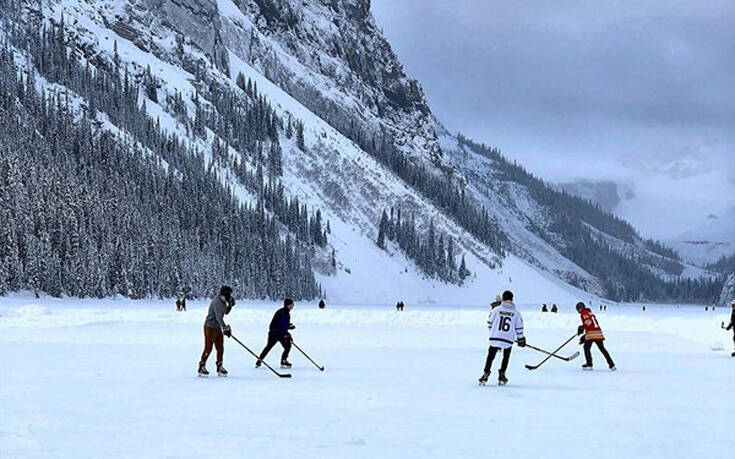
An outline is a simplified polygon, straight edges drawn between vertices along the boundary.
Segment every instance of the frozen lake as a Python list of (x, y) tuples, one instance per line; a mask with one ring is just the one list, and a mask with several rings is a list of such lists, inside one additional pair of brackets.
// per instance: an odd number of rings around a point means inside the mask
[[(293, 379), (281, 381), (264, 369), (254, 370), (252, 357), (231, 340), (226, 339), (225, 362), (230, 378), (196, 378), (195, 373), (201, 348), (205, 301), (190, 302), (188, 312), (175, 312), (173, 302), (113, 300), (60, 300), (13, 297), (0, 300), (0, 457), (288, 457), (311, 458), (338, 457), (567, 457), (585, 455), (601, 458), (638, 457), (729, 457), (735, 445), (735, 361), (732, 357), (732, 335), (720, 329), (720, 321), (728, 321), (728, 309), (705, 312), (703, 307), (666, 307), (612, 306), (597, 314), (619, 371), (608, 371), (600, 354), (593, 348), (596, 370), (582, 372), (583, 356), (569, 363), (554, 359), (533, 372), (522, 366), (540, 361), (544, 356), (530, 349), (513, 349), (506, 388), (495, 385), (499, 360), (495, 362), (489, 386), (477, 387), (487, 349), (486, 308), (464, 309), (436, 306), (396, 312), (393, 308), (329, 305), (325, 311), (299, 302), (292, 314), (295, 342), (327, 367), (322, 374), (294, 349), (291, 355)], [(523, 307), (528, 343), (551, 350), (574, 333), (579, 319), (567, 304), (559, 314), (540, 313), (536, 306)], [(239, 303), (227, 319), (237, 337), (258, 353), (265, 343), (266, 329), (276, 303)], [(559, 353), (566, 356), (581, 348), (573, 341)], [(281, 351), (278, 344), (267, 358), (274, 365)], [(214, 374), (213, 355), (207, 365)]]

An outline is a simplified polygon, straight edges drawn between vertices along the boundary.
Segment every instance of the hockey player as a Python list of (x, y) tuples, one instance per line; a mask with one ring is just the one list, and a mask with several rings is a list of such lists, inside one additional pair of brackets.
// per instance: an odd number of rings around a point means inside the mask
[(616, 367), (610, 355), (604, 346), (603, 342), (605, 338), (595, 316), (591, 310), (585, 306), (583, 302), (576, 303), (576, 310), (580, 315), (582, 323), (578, 328), (578, 335), (581, 335), (580, 342), (583, 346), (586, 363), (581, 367), (586, 370), (592, 370), (593, 366), (591, 352), (591, 348), (593, 341), (598, 347), (598, 348), (605, 358), (611, 371), (615, 371)]
[[(732, 329), (733, 329), (733, 340), (735, 344), (735, 301), (731, 301), (730, 305), (731, 305), (732, 310), (731, 315), (730, 322), (726, 328), (728, 331)], [(735, 358), (735, 352), (734, 352), (730, 355)]]
[(515, 307), (513, 300), (513, 294), (510, 290), (502, 293), (502, 302), (499, 306), (492, 309), (488, 321), (488, 327), (490, 331), (490, 344), (483, 374), (479, 379), (480, 385), (485, 385), (490, 375), (492, 363), (498, 351), (502, 350), (503, 356), (498, 378), (499, 385), (505, 385), (508, 381), (505, 374), (508, 365), (513, 343), (517, 340), (519, 346), (524, 347), (526, 342), (523, 332), (523, 321), (520, 313)]
[(220, 289), (219, 294), (212, 299), (204, 325), (204, 349), (201, 356), (198, 369), (198, 375), (201, 377), (207, 377), (209, 373), (206, 368), (206, 362), (211, 352), (213, 345), (216, 349), (216, 367), (218, 376), (226, 377), (229, 374), (222, 364), (224, 351), (223, 336), (231, 337), (231, 327), (224, 322), (224, 316), (229, 313), (235, 304), (235, 300), (232, 296), (232, 290), (230, 286), (223, 285)]
[(280, 342), (284, 349), (281, 358), (281, 368), (291, 368), (292, 366), (287, 360), (291, 347), (292, 338), (289, 331), (296, 327), (290, 321), (290, 312), (294, 306), (293, 300), (286, 298), (284, 301), (284, 306), (276, 311), (270, 324), (267, 343), (256, 362), (255, 368), (261, 367), (262, 361), (277, 342)]

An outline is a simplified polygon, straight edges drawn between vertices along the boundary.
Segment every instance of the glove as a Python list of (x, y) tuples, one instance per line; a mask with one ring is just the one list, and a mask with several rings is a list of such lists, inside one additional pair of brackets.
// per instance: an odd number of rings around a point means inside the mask
[(582, 325), (578, 326), (577, 333), (578, 335), (582, 335), (584, 332), (584, 327), (585, 326)]
[(226, 325), (222, 330), (224, 335), (228, 337), (228, 338), (232, 336), (231, 331), (231, 327), (228, 325)]
[(291, 330), (295, 329), (296, 328), (294, 324), (290, 323), (292, 324), (289, 324), (288, 329)]
[(580, 341), (579, 339), (579, 344), (581, 345), (585, 343), (586, 339), (586, 337), (585, 336), (581, 336)]
[(293, 339), (290, 333), (286, 333), (284, 336), (284, 339), (289, 342), (292, 342), (293, 340)]
[(517, 342), (519, 347), (525, 347), (526, 345), (526, 338), (524, 337), (520, 337)]

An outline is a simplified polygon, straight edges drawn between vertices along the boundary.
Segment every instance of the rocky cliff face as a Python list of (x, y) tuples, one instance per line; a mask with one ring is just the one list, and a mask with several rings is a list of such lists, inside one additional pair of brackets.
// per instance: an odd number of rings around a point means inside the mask
[(403, 151), (422, 159), (438, 160), (440, 152), (428, 105), (419, 82), (407, 78), (400, 62), (380, 32), (369, 12), (370, 2), (365, 0), (332, 0), (305, 2), (298, 0), (236, 0), (238, 12), (223, 13), (223, 41), (227, 47), (318, 115), (366, 149), (388, 138)]
[(438, 162), (441, 153), (430, 111), (419, 83), (407, 77), (400, 62), (381, 33), (369, 12), (370, 2), (366, 0), (328, 0), (307, 2), (292, 0), (132, 0), (128, 2), (95, 1), (100, 16), (109, 27), (144, 50), (152, 52), (193, 72), (197, 62), (189, 62), (183, 56), (169, 53), (167, 49), (173, 39), (180, 50), (185, 45), (198, 49), (212, 63), (225, 73), (230, 72), (229, 51), (251, 65), (307, 107), (364, 148), (379, 148), (385, 141), (418, 159)]

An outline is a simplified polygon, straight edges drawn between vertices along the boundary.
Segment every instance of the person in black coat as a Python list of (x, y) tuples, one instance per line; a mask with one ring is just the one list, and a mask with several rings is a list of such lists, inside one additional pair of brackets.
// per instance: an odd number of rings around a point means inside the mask
[(267, 343), (260, 355), (256, 363), (256, 368), (260, 367), (263, 360), (276, 343), (280, 342), (284, 349), (281, 358), (281, 368), (291, 368), (292, 365), (287, 360), (291, 347), (292, 338), (289, 331), (296, 327), (290, 321), (290, 312), (294, 306), (293, 299), (287, 298), (284, 301), (284, 306), (276, 311), (270, 323)]
[[(732, 310), (731, 315), (730, 322), (726, 328), (728, 331), (732, 329), (733, 331), (733, 340), (735, 343), (735, 301), (731, 301), (730, 305), (731, 305)], [(733, 352), (731, 357), (735, 357), (735, 352)]]

